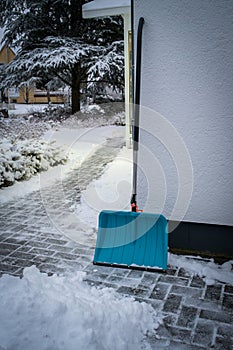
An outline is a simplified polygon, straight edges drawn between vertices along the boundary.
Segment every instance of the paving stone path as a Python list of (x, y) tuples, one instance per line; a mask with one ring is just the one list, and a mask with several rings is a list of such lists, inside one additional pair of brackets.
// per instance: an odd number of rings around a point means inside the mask
[(210, 286), (205, 284), (201, 278), (180, 268), (169, 267), (166, 274), (132, 270), (93, 266), (92, 262), (95, 242), (89, 241), (80, 243), (72, 239), (79, 229), (81, 233), (85, 228), (75, 227), (74, 214), (71, 209), (72, 203), (80, 201), (80, 192), (94, 179), (98, 178), (103, 172), (105, 165), (114, 159), (123, 144), (121, 137), (109, 140), (103, 145), (79, 167), (60, 183), (44, 190), (35, 192), (16, 201), (12, 201), (0, 206), (0, 260), (0, 275), (6, 273), (17, 276), (21, 276), (25, 267), (35, 265), (43, 272), (50, 274), (72, 273), (72, 271), (82, 270), (86, 272), (86, 282), (101, 287), (111, 287), (123, 295), (132, 296), (137, 300), (151, 304), (157, 312), (163, 316), (163, 323), (153, 335), (148, 336), (148, 341), (154, 349), (168, 349), (191, 350), (206, 349), (233, 350), (233, 286), (222, 283), (218, 283)]

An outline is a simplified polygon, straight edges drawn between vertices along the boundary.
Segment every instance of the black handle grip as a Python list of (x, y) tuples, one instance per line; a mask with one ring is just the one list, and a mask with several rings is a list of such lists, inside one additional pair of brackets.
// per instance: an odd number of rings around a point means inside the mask
[(137, 44), (136, 65), (136, 70), (135, 91), (135, 96), (134, 117), (134, 125), (133, 132), (134, 150), (138, 150), (139, 132), (139, 115), (140, 95), (141, 75), (141, 67), (142, 47), (142, 31), (144, 22), (144, 18), (142, 16), (139, 20), (138, 26), (137, 39)]

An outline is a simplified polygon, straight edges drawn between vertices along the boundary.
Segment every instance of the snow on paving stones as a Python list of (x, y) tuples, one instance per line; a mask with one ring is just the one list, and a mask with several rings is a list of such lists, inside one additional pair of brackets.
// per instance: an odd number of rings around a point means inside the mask
[(81, 221), (92, 227), (97, 227), (98, 219), (98, 215), (100, 211), (105, 209), (112, 210), (130, 210), (131, 187), (132, 171), (132, 151), (124, 147), (120, 152), (113, 162), (107, 165), (104, 173), (99, 179), (92, 181), (88, 187), (82, 192), (81, 203), (76, 204), (75, 212)]
[(213, 285), (217, 281), (233, 285), (233, 260), (225, 263), (221, 265), (214, 263), (213, 259), (210, 260), (206, 259), (206, 261), (199, 257), (191, 257), (172, 254), (169, 254), (169, 265), (176, 267), (180, 267), (188, 271), (190, 271), (197, 275), (203, 279), (207, 285)]
[(40, 273), (36, 267), (24, 268), (24, 275), (22, 279), (4, 274), (0, 280), (0, 345), (0, 349), (29, 350), (55, 350), (64, 349), (75, 350), (79, 349), (88, 350), (112, 350), (151, 349), (144, 339), (146, 333), (155, 331), (161, 322), (160, 318), (156, 315), (154, 309), (145, 303), (140, 303), (131, 298), (122, 297), (112, 289), (108, 288), (99, 289), (84, 282), (85, 275), (82, 271), (65, 277), (54, 275), (49, 277), (45, 274)]

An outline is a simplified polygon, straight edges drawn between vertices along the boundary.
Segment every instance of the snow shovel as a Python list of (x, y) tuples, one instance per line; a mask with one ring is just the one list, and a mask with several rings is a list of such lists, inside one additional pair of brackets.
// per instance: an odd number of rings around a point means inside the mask
[(133, 132), (133, 192), (131, 200), (131, 211), (116, 211), (104, 210), (99, 213), (99, 224), (93, 264), (98, 265), (153, 271), (166, 271), (167, 267), (168, 241), (168, 236), (167, 221), (164, 216), (160, 214), (146, 213), (139, 211), (136, 200), (137, 186), (137, 161), (139, 134), (139, 121), (140, 87), (141, 62), (142, 31), (144, 20), (141, 16), (139, 20), (137, 38), (136, 84), (135, 95), (134, 121)]

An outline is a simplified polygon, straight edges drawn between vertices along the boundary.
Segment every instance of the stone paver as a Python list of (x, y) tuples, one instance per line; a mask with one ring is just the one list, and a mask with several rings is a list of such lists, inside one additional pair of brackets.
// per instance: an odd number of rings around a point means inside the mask
[(80, 229), (73, 217), (72, 204), (79, 202), (81, 192), (91, 180), (99, 177), (103, 172), (105, 165), (114, 159), (123, 143), (120, 138), (110, 140), (97, 150), (88, 160), (83, 163), (82, 168), (76, 169), (62, 183), (42, 191), (35, 192), (16, 201), (9, 202), (0, 206), (0, 274), (6, 273), (17, 276), (21, 276), (25, 267), (35, 265), (42, 271), (50, 275), (54, 273), (61, 274), (81, 270), (86, 272), (86, 282), (101, 287), (111, 287), (123, 295), (131, 296), (140, 301), (150, 303), (163, 319), (163, 324), (152, 334), (148, 335), (148, 341), (153, 349), (177, 349), (181, 350), (222, 349), (233, 349), (233, 286), (222, 283), (217, 283), (213, 286), (207, 286), (201, 278), (180, 268), (169, 267), (166, 274), (98, 266), (92, 264), (95, 243), (92, 239), (82, 243), (72, 240), (72, 234), (78, 230), (84, 235), (85, 227)]

